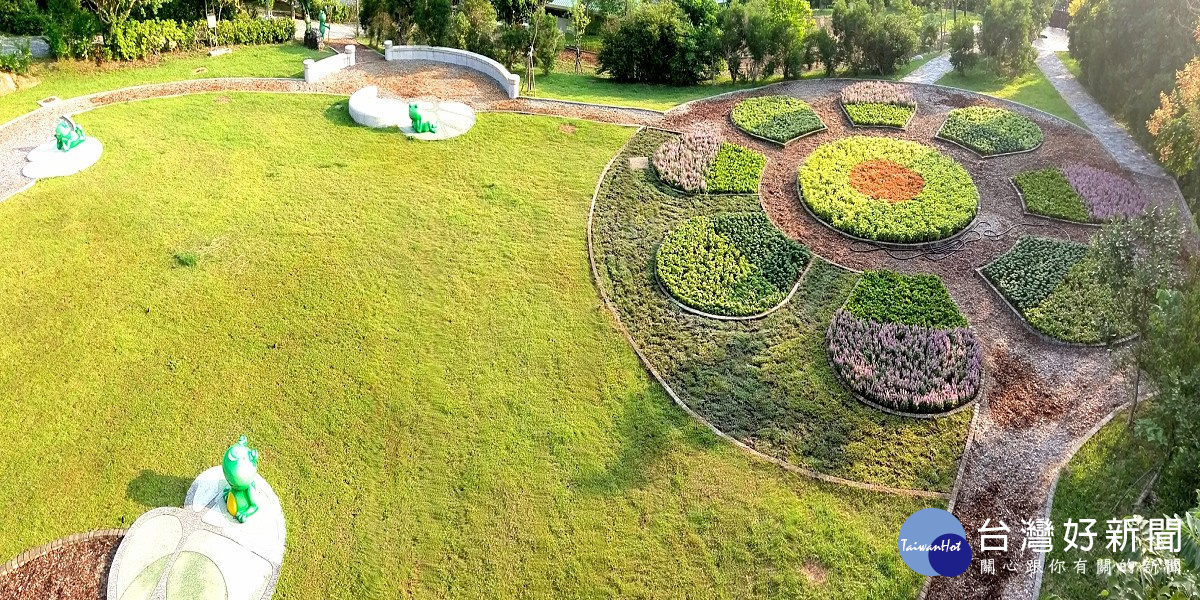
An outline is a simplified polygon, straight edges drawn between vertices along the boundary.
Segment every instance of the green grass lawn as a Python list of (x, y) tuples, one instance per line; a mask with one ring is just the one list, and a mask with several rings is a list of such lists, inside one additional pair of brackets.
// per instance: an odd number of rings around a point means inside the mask
[(205, 52), (168, 55), (155, 62), (141, 62), (128, 65), (113, 63), (98, 67), (92, 63), (77, 61), (46, 61), (36, 63), (31, 74), (41, 80), (38, 85), (0, 97), (0, 124), (38, 108), (36, 101), (51, 96), (68, 98), (137, 85), (201, 78), (232, 77), (303, 77), (303, 59), (329, 55), (330, 51), (319, 53), (297, 44), (234, 47), (233, 53), (211, 58)]
[(964, 89), (1018, 102), (1045, 111), (1082, 126), (1082, 122), (1071, 108), (1039, 69), (1033, 68), (1029, 73), (1010, 80), (982, 69), (970, 70), (965, 77), (953, 71), (938, 80), (937, 84)]
[[(474, 130), (455, 140), (426, 144), (350, 124), (343, 100), (327, 96), (231, 94), (191, 96), (112, 106), (80, 115), (79, 122), (106, 145), (101, 163), (69, 179), (47, 180), (0, 204), (0, 341), (1, 463), (9, 466), (0, 482), (0, 559), (72, 532), (127, 525), (150, 507), (180, 504), (189, 482), (243, 432), (262, 453), (261, 472), (279, 494), (288, 520), (288, 548), (277, 598), (915, 598), (923, 579), (903, 566), (895, 550), (897, 528), (912, 511), (935, 503), (815, 483), (748, 456), (712, 435), (674, 406), (648, 377), (602, 307), (589, 275), (585, 228), (591, 192), (604, 165), (634, 132), (614, 126), (508, 114), (481, 114)], [(173, 254), (189, 252), (198, 257), (194, 267), (174, 266)]]
[(1082, 75), (1081, 69), (1078, 60), (1072, 57), (1068, 51), (1057, 51), (1056, 54), (1065, 67), (1071, 72), (1076, 79), (1079, 79)]
[[(1114, 518), (1124, 518), (1136, 512), (1133, 506), (1162, 456), (1160, 451), (1135, 437), (1127, 427), (1128, 413), (1122, 412), (1090, 439), (1071, 460), (1060, 476), (1053, 500), (1051, 519), (1057, 530), (1068, 519), (1097, 519), (1092, 529), (1098, 534), (1091, 552), (1081, 552), (1076, 549), (1064, 553), (1061, 533), (1056, 535), (1055, 550), (1047, 556), (1047, 560), (1064, 560), (1068, 569), (1062, 573), (1053, 573), (1047, 569), (1044, 573), (1041, 597), (1045, 599), (1054, 594), (1063, 599), (1096, 598), (1103, 589), (1104, 579), (1096, 577), (1096, 558), (1117, 558), (1105, 549), (1106, 520)], [(1087, 575), (1077, 574), (1074, 565), (1080, 557), (1088, 562)], [(1085, 538), (1079, 538), (1076, 542), (1086, 546)]]

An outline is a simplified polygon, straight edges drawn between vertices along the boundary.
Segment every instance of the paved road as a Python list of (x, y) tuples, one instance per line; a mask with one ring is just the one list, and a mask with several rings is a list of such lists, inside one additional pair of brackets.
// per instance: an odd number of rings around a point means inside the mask
[(942, 53), (942, 54), (923, 65), (907, 76), (900, 80), (904, 82), (928, 84), (933, 84), (953, 70), (948, 53)]

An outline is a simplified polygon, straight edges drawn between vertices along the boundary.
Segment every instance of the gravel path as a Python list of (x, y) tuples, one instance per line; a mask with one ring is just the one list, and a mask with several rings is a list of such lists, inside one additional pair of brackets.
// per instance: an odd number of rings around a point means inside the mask
[(931, 84), (935, 83), (944, 76), (953, 70), (948, 53), (943, 53), (929, 61), (917, 69), (907, 76), (901, 79), (901, 82), (927, 84)]

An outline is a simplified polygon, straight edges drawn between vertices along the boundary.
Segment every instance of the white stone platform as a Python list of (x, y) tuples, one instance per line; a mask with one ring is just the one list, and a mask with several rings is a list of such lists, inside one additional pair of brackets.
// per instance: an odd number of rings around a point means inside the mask
[(406, 136), (429, 141), (449, 139), (464, 134), (472, 128), (476, 120), (475, 112), (471, 107), (461, 102), (449, 101), (430, 102), (426, 101), (417, 101), (418, 105), (423, 114), (434, 114), (437, 120), (438, 128), (437, 133), (415, 133), (408, 112), (409, 101), (379, 97), (377, 86), (366, 86), (351, 95), (348, 102), (349, 113), (355, 122), (368, 127), (377, 128), (398, 127)]
[(92, 137), (88, 137), (82, 144), (66, 152), (58, 150), (55, 141), (51, 140), (38, 146), (27, 155), (27, 163), (21, 172), (25, 178), (38, 179), (72, 175), (89, 167), (99, 161), (103, 151), (103, 147), (100, 141)]

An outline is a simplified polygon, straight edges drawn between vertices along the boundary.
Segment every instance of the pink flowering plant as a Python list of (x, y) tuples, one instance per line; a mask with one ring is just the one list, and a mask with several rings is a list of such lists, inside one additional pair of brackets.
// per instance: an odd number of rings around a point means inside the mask
[(846, 86), (841, 93), (842, 105), (852, 123), (859, 126), (878, 126), (904, 128), (916, 110), (916, 101), (907, 87), (892, 83), (879, 81), (865, 81)]
[(670, 140), (660, 146), (653, 155), (652, 162), (660, 180), (673, 187), (692, 193), (756, 193), (766, 159), (760, 153), (732, 144), (723, 142), (713, 133), (688, 133)]
[(1106, 221), (1118, 218), (1133, 218), (1143, 213), (1148, 203), (1148, 197), (1136, 184), (1115, 173), (1087, 165), (1072, 164), (1062, 168), (1067, 180), (1083, 200), (1092, 219), (1096, 221)]

